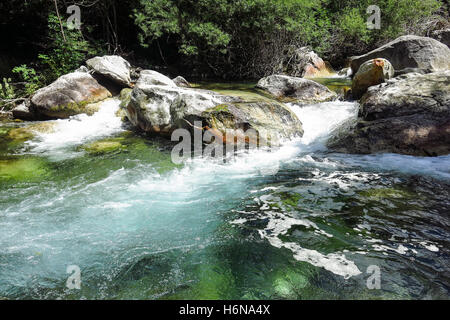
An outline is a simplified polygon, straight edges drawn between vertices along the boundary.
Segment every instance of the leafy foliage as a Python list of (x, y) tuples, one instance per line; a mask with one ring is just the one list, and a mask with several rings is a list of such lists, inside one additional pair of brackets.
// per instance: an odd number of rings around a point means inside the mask
[(31, 68), (24, 64), (20, 66), (16, 67), (11, 71), (14, 73), (19, 74), (21, 79), (25, 82), (25, 95), (30, 95), (42, 85), (42, 81), (41, 77), (37, 75), (37, 73), (34, 68)]
[(11, 99), (15, 98), (15, 90), (13, 86), (12, 84), (11, 86), (11, 78), (3, 78), (2, 81), (2, 83), (0, 83), (0, 99)]
[(38, 57), (41, 63), (48, 68), (45, 74), (47, 82), (53, 81), (60, 76), (76, 69), (83, 64), (87, 57), (97, 54), (98, 52), (89, 42), (84, 39), (80, 29), (68, 29), (66, 21), (62, 21), (64, 37), (61, 32), (58, 17), (51, 13), (48, 18), (48, 38), (50, 45), (48, 52), (39, 54)]

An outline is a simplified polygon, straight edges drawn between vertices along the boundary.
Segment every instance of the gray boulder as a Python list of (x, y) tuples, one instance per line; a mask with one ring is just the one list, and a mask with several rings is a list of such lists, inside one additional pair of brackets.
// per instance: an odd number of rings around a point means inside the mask
[(429, 156), (444, 155), (450, 153), (450, 70), (426, 74), (409, 74), (389, 80), (387, 83), (371, 87), (362, 99), (359, 114), (359, 119), (352, 125), (350, 130), (339, 132), (334, 138), (329, 141), (329, 148), (340, 152), (365, 154), (374, 153), (389, 152), (412, 155)]
[(260, 89), (281, 101), (286, 102), (294, 102), (304, 104), (308, 104), (324, 102), (333, 100), (337, 98), (337, 94), (331, 91), (326, 87), (314, 81), (302, 78), (293, 77), (282, 75), (273, 75), (260, 79), (257, 84), (256, 88)]
[(365, 62), (372, 59), (383, 58), (390, 61), (395, 70), (402, 70), (408, 68), (424, 69), (425, 73), (450, 69), (450, 49), (442, 43), (434, 39), (430, 38), (411, 35), (407, 35), (398, 38), (375, 50), (363, 55), (351, 58), (351, 67), (354, 74), (358, 71), (359, 67)]
[(129, 87), (131, 84), (131, 78), (130, 73), (131, 67), (130, 63), (121, 57), (119, 56), (113, 55), (111, 56), (95, 57), (86, 61), (87, 66), (91, 69), (96, 73), (101, 75), (107, 78), (124, 87)]
[(83, 113), (87, 113), (89, 104), (101, 101), (111, 96), (111, 93), (104, 87), (99, 84), (89, 73), (77, 71), (62, 76), (48, 86), (40, 89), (35, 92), (31, 99), (30, 111), (41, 118), (55, 119), (58, 118), (67, 118), (73, 115)]

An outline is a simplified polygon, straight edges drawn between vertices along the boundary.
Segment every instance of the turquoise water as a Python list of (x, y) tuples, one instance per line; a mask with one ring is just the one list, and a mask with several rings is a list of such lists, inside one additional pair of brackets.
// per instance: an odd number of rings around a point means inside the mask
[[(54, 132), (37, 134), (32, 140), (20, 141), (10, 139), (11, 128), (28, 124), (1, 124), (0, 181), (0, 297), (11, 299), (400, 299), (449, 299), (449, 261), (450, 157), (426, 158), (387, 154), (362, 156), (329, 153), (324, 145), (331, 132), (344, 121), (356, 116), (358, 105), (346, 102), (335, 102), (303, 107), (291, 105), (304, 124), (305, 135), (302, 139), (286, 142), (280, 149), (256, 151), (231, 157), (226, 162), (197, 158), (180, 165), (173, 164), (170, 157), (171, 147), (166, 140), (144, 138), (129, 130), (115, 114), (119, 102), (108, 101), (93, 117), (82, 116), (56, 122)], [(66, 287), (67, 269), (71, 264), (81, 268), (81, 290), (71, 290)], [(379, 267), (381, 280), (380, 289), (368, 289), (368, 266)], [(99, 140), (115, 143), (116, 149), (93, 153), (85, 146)]]

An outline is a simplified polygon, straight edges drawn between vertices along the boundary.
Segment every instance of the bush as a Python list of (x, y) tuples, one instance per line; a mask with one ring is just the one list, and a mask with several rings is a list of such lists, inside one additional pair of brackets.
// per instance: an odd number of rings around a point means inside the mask
[(37, 56), (46, 69), (44, 72), (47, 84), (62, 75), (73, 71), (78, 68), (83, 64), (87, 57), (95, 55), (99, 52), (89, 42), (84, 39), (80, 29), (68, 29), (66, 21), (62, 21), (64, 33), (64, 36), (62, 35), (58, 18), (55, 14), (50, 14), (48, 18), (48, 39), (50, 44), (49, 49), (46, 53), (42, 53)]

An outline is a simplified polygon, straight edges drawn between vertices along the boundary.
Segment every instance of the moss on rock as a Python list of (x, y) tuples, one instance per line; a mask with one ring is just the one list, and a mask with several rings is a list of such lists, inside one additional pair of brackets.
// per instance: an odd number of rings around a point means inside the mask
[(12, 159), (0, 160), (0, 180), (8, 180), (29, 181), (35, 178), (44, 176), (48, 171), (46, 166), (43, 160), (35, 158), (25, 158), (21, 159)]
[(47, 122), (42, 122), (30, 125), (25, 127), (15, 128), (10, 130), (7, 137), (11, 140), (18, 141), (25, 141), (34, 138), (36, 132), (41, 133), (50, 133), (54, 132), (54, 128), (57, 123), (50, 121), (45, 121)]
[(103, 154), (115, 152), (119, 152), (124, 149), (127, 148), (117, 139), (110, 139), (106, 140), (102, 140), (93, 142), (83, 146), (82, 149), (91, 154)]

